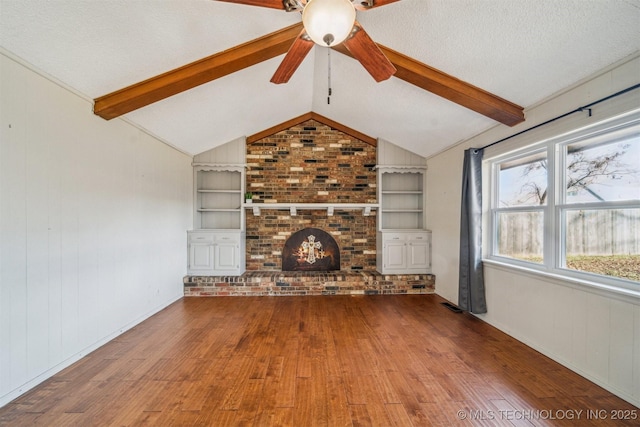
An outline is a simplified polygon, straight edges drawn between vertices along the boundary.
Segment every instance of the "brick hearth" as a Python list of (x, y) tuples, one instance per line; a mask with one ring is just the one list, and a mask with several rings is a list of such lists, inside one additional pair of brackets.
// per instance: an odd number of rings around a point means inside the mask
[(302, 295), (380, 295), (403, 294), (426, 294), (433, 293), (435, 288), (435, 276), (430, 274), (418, 275), (383, 275), (376, 272), (343, 272), (286, 272), (264, 271), (249, 271), (240, 276), (188, 276), (184, 278), (184, 296), (269, 296)]

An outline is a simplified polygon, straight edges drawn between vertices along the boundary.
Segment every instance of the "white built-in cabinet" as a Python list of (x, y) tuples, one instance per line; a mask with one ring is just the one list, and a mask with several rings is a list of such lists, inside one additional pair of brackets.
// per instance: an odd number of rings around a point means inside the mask
[(188, 232), (189, 267), (188, 265), (189, 274), (196, 275), (239, 275), (243, 273), (245, 268), (245, 253), (244, 249), (245, 233), (240, 231), (232, 230), (227, 231), (217, 230), (193, 230)]
[(408, 274), (410, 273), (421, 274), (431, 273), (431, 232), (427, 230), (416, 230), (414, 231), (379, 231), (377, 237), (377, 270), (384, 274)]
[(245, 211), (243, 207), (245, 182), (245, 165), (226, 165), (194, 163), (194, 230), (188, 231), (188, 275), (241, 275), (245, 270)]
[(389, 143), (379, 145), (379, 163), (381, 151), (386, 155), (384, 159), (405, 160), (405, 164), (378, 164), (378, 198), (379, 204), (377, 240), (377, 270), (384, 274), (424, 274), (431, 273), (431, 232), (425, 229), (424, 206), (425, 171), (426, 167), (423, 158), (400, 149)]

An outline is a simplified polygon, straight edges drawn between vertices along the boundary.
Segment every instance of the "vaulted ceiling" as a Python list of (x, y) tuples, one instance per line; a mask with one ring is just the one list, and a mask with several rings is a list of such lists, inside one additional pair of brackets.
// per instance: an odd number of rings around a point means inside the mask
[[(0, 44), (4, 53), (26, 63), (90, 99), (96, 99), (96, 113), (107, 95), (208, 57), (209, 68), (194, 85), (188, 78), (173, 84), (178, 86), (156, 99), (145, 98), (143, 102), (110, 115), (123, 118), (185, 152), (196, 154), (237, 138), (256, 134), (311, 111), (377, 139), (381, 138), (427, 157), (491, 127), (518, 124), (518, 112), (531, 106), (606, 67), (640, 51), (640, 0), (401, 0), (357, 14), (357, 19), (399, 70), (393, 78), (377, 83), (355, 59), (334, 50), (329, 58), (328, 48), (315, 46), (286, 85), (269, 83), (286, 50), (269, 53), (255, 61), (257, 53), (229, 69), (229, 60), (239, 46), (258, 39), (251, 47), (293, 25), (290, 32), (299, 33), (300, 13), (207, 0), (0, 0)], [(488, 113), (481, 104), (503, 103), (497, 109), (508, 108), (507, 118)], [(479, 89), (467, 101), (450, 90), (460, 84), (466, 97), (469, 89)], [(333, 92), (328, 103), (329, 75)], [(436, 87), (441, 75), (445, 80), (444, 87)], [(424, 82), (425, 75), (437, 81)]]

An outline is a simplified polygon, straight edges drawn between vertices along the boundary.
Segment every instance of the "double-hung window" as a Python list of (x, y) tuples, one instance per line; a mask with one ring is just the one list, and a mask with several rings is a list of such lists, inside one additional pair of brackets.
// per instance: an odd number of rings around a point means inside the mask
[(563, 135), (488, 161), (491, 167), (490, 252), (491, 259), (594, 282), (634, 289), (640, 288), (640, 112), (635, 112), (591, 127)]
[(546, 149), (526, 153), (522, 155), (495, 165), (497, 181), (497, 197), (494, 204), (494, 220), (496, 235), (496, 244), (494, 248), (494, 254), (528, 262), (543, 263), (544, 259), (544, 224), (548, 209), (548, 155)]

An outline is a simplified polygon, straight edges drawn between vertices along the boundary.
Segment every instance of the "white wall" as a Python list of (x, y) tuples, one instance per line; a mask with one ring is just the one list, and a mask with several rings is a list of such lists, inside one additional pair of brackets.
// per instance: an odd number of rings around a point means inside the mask
[[(640, 407), (640, 297), (625, 296), (599, 291), (565, 281), (494, 264), (485, 263), (485, 283), (487, 294), (488, 313), (479, 317), (602, 386), (635, 405)], [(427, 175), (427, 227), (433, 231), (433, 270), (436, 277), (436, 293), (455, 303), (458, 299), (459, 225), (463, 150), (472, 147), (481, 147), (624, 89), (640, 82), (640, 58), (636, 57), (625, 61), (526, 111), (526, 122), (513, 128), (497, 126), (472, 139), (429, 159)], [(640, 89), (594, 107), (592, 118), (585, 113), (576, 114), (495, 146), (485, 152), (485, 159), (517, 148), (549, 136), (582, 127), (640, 106)]]
[(106, 121), (93, 115), (91, 102), (76, 95), (9, 58), (0, 54), (0, 389), (0, 406), (182, 296), (182, 277), (186, 272), (186, 231), (192, 224), (192, 171), (190, 158), (121, 120)]

